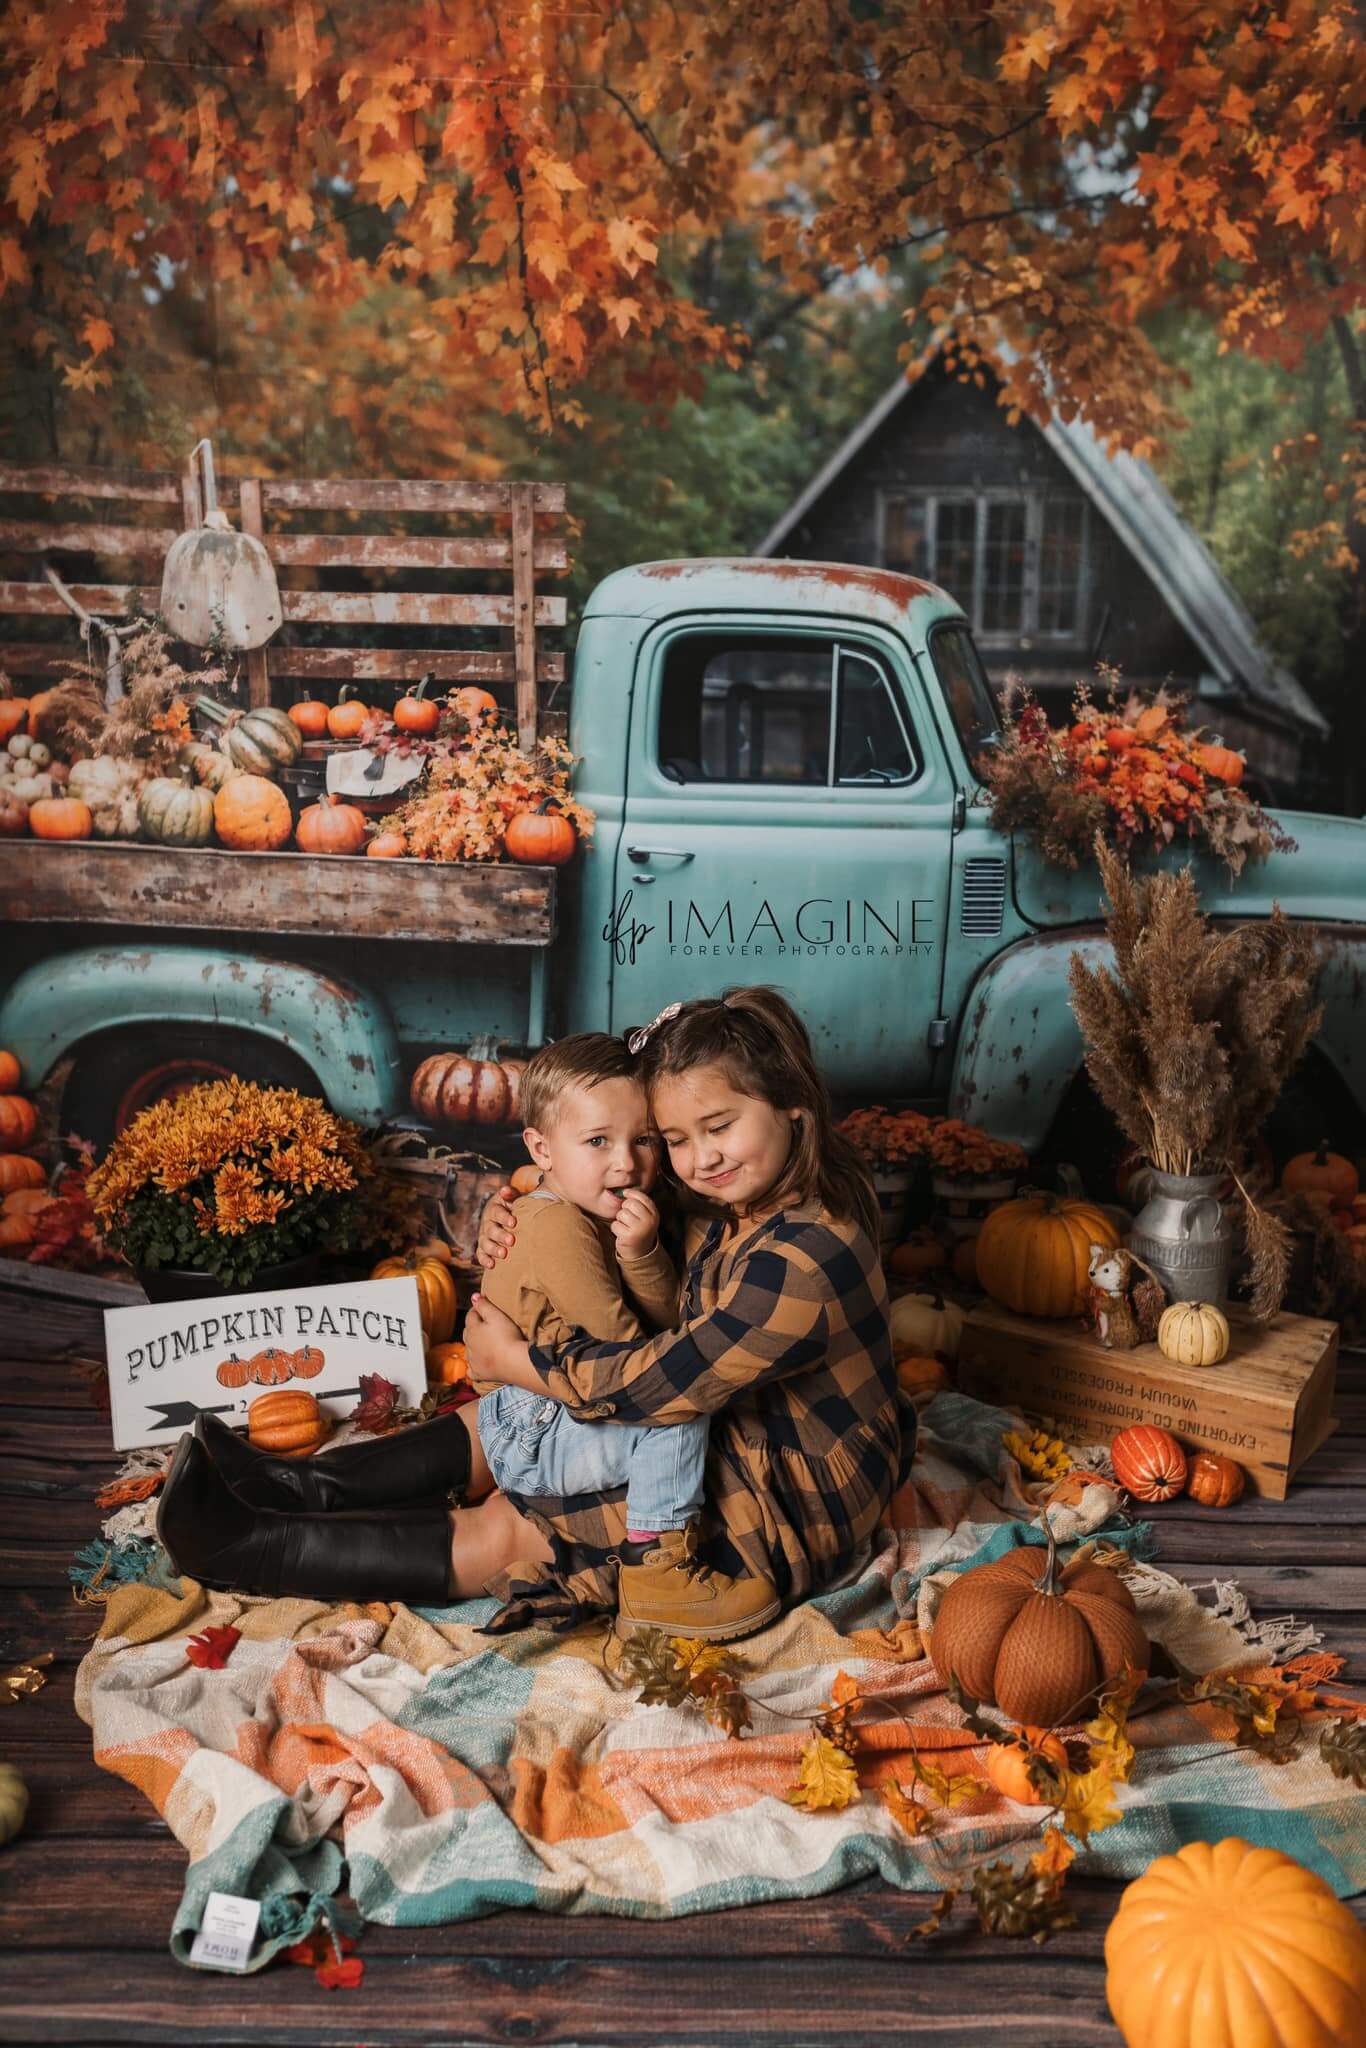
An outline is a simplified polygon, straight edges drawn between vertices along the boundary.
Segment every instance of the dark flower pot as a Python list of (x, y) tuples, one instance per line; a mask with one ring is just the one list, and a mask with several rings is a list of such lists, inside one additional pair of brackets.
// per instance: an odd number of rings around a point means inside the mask
[(193, 1269), (135, 1267), (136, 1276), (151, 1303), (164, 1303), (304, 1287), (321, 1284), (330, 1277), (332, 1262), (325, 1253), (316, 1253), (295, 1260), (262, 1268), (248, 1284), (242, 1287), (227, 1288), (211, 1274)]

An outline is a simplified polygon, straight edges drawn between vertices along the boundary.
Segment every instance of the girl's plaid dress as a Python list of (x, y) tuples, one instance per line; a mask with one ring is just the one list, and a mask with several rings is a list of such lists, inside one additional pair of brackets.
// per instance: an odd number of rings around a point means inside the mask
[[(909, 1467), (914, 1444), (914, 1410), (899, 1393), (893, 1365), (886, 1286), (877, 1250), (862, 1228), (813, 1204), (786, 1209), (725, 1243), (722, 1224), (713, 1221), (692, 1257), (683, 1290), (681, 1328), (635, 1343), (597, 1342), (582, 1336), (555, 1348), (532, 1347), (531, 1359), (549, 1391), (587, 1421), (669, 1425), (700, 1414), (712, 1416), (706, 1497), (698, 1533), (699, 1560), (729, 1572), (768, 1575), (787, 1606), (845, 1573), (867, 1543)], [(505, 1602), (489, 1628), (574, 1625), (592, 1610), (616, 1608), (617, 1549), (625, 1536), (624, 1493), (620, 1490), (570, 1498), (514, 1497), (514, 1504), (544, 1531), (556, 1552), (553, 1566), (515, 1566), (490, 1587)]]

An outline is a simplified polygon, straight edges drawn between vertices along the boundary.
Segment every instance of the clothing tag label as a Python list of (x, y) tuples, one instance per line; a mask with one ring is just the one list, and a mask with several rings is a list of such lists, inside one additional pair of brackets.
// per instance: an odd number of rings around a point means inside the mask
[(202, 1922), (191, 1949), (189, 1960), (194, 1965), (227, 1971), (244, 1971), (247, 1967), (261, 1911), (259, 1901), (213, 1891), (208, 1897)]

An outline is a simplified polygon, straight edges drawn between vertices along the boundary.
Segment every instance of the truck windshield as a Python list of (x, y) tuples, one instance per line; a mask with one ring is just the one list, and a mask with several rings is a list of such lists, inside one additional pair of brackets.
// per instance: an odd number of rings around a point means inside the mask
[(966, 625), (951, 622), (935, 628), (930, 635), (930, 654), (942, 692), (970, 765), (974, 768), (984, 747), (993, 742), (1000, 730), (992, 688)]

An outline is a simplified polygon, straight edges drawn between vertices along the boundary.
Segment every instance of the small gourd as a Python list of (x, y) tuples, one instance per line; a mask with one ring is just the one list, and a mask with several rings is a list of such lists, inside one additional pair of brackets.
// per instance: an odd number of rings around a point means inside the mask
[(1229, 1350), (1230, 1332), (1226, 1316), (1214, 1305), (1196, 1301), (1175, 1302), (1164, 1310), (1158, 1325), (1157, 1343), (1164, 1357), (1174, 1363), (1197, 1367), (1215, 1366), (1225, 1358)]
[(461, 1384), (470, 1378), (465, 1344), (456, 1340), (433, 1345), (427, 1353), (427, 1377), (433, 1384)]
[(261, 1395), (252, 1402), (248, 1410), (248, 1440), (258, 1448), (286, 1456), (307, 1456), (325, 1440), (332, 1426), (322, 1414), (313, 1395), (302, 1391), (280, 1390)]
[(1122, 1487), (1136, 1498), (1148, 1502), (1160, 1502), (1173, 1498), (1183, 1490), (1187, 1475), (1187, 1461), (1181, 1446), (1171, 1433), (1155, 1425), (1139, 1424), (1120, 1432), (1111, 1444), (1111, 1460), (1116, 1479)]
[(141, 828), (148, 838), (159, 844), (182, 847), (199, 847), (209, 843), (214, 831), (214, 797), (210, 790), (167, 777), (160, 777), (144, 785), (138, 803), (138, 817)]
[(1186, 1490), (1189, 1496), (1206, 1507), (1223, 1508), (1233, 1505), (1242, 1497), (1245, 1486), (1245, 1475), (1242, 1467), (1224, 1454), (1199, 1451), (1190, 1458)]
[(188, 741), (179, 748), (176, 763), (191, 774), (196, 781), (215, 794), (239, 771), (229, 756), (220, 749), (202, 741)]
[(928, 1399), (947, 1388), (950, 1383), (947, 1369), (941, 1360), (932, 1356), (919, 1356), (910, 1354), (896, 1358), (895, 1369), (898, 1385), (913, 1400)]
[(1067, 1751), (1061, 1739), (1037, 1725), (1020, 1728), (1017, 1740), (994, 1743), (988, 1749), (985, 1765), (987, 1778), (1004, 1796), (1019, 1804), (1031, 1806), (1054, 1804), (1052, 1793), (1038, 1789), (1030, 1777), (1030, 1764), (1036, 1762), (1046, 1765), (1056, 1773), (1066, 1770), (1068, 1763)]
[(1324, 1880), (1279, 1850), (1228, 1837), (1214, 1844), (1198, 1840), (1155, 1860), (1126, 1889), (1104, 1939), (1108, 2006), (1127, 2048), (1344, 2048), (1366, 2041), (1366, 1933)]
[(17, 1769), (7, 1762), (0, 1762), (0, 1847), (8, 1843), (21, 1831), (28, 1809), (29, 1795), (25, 1781)]

